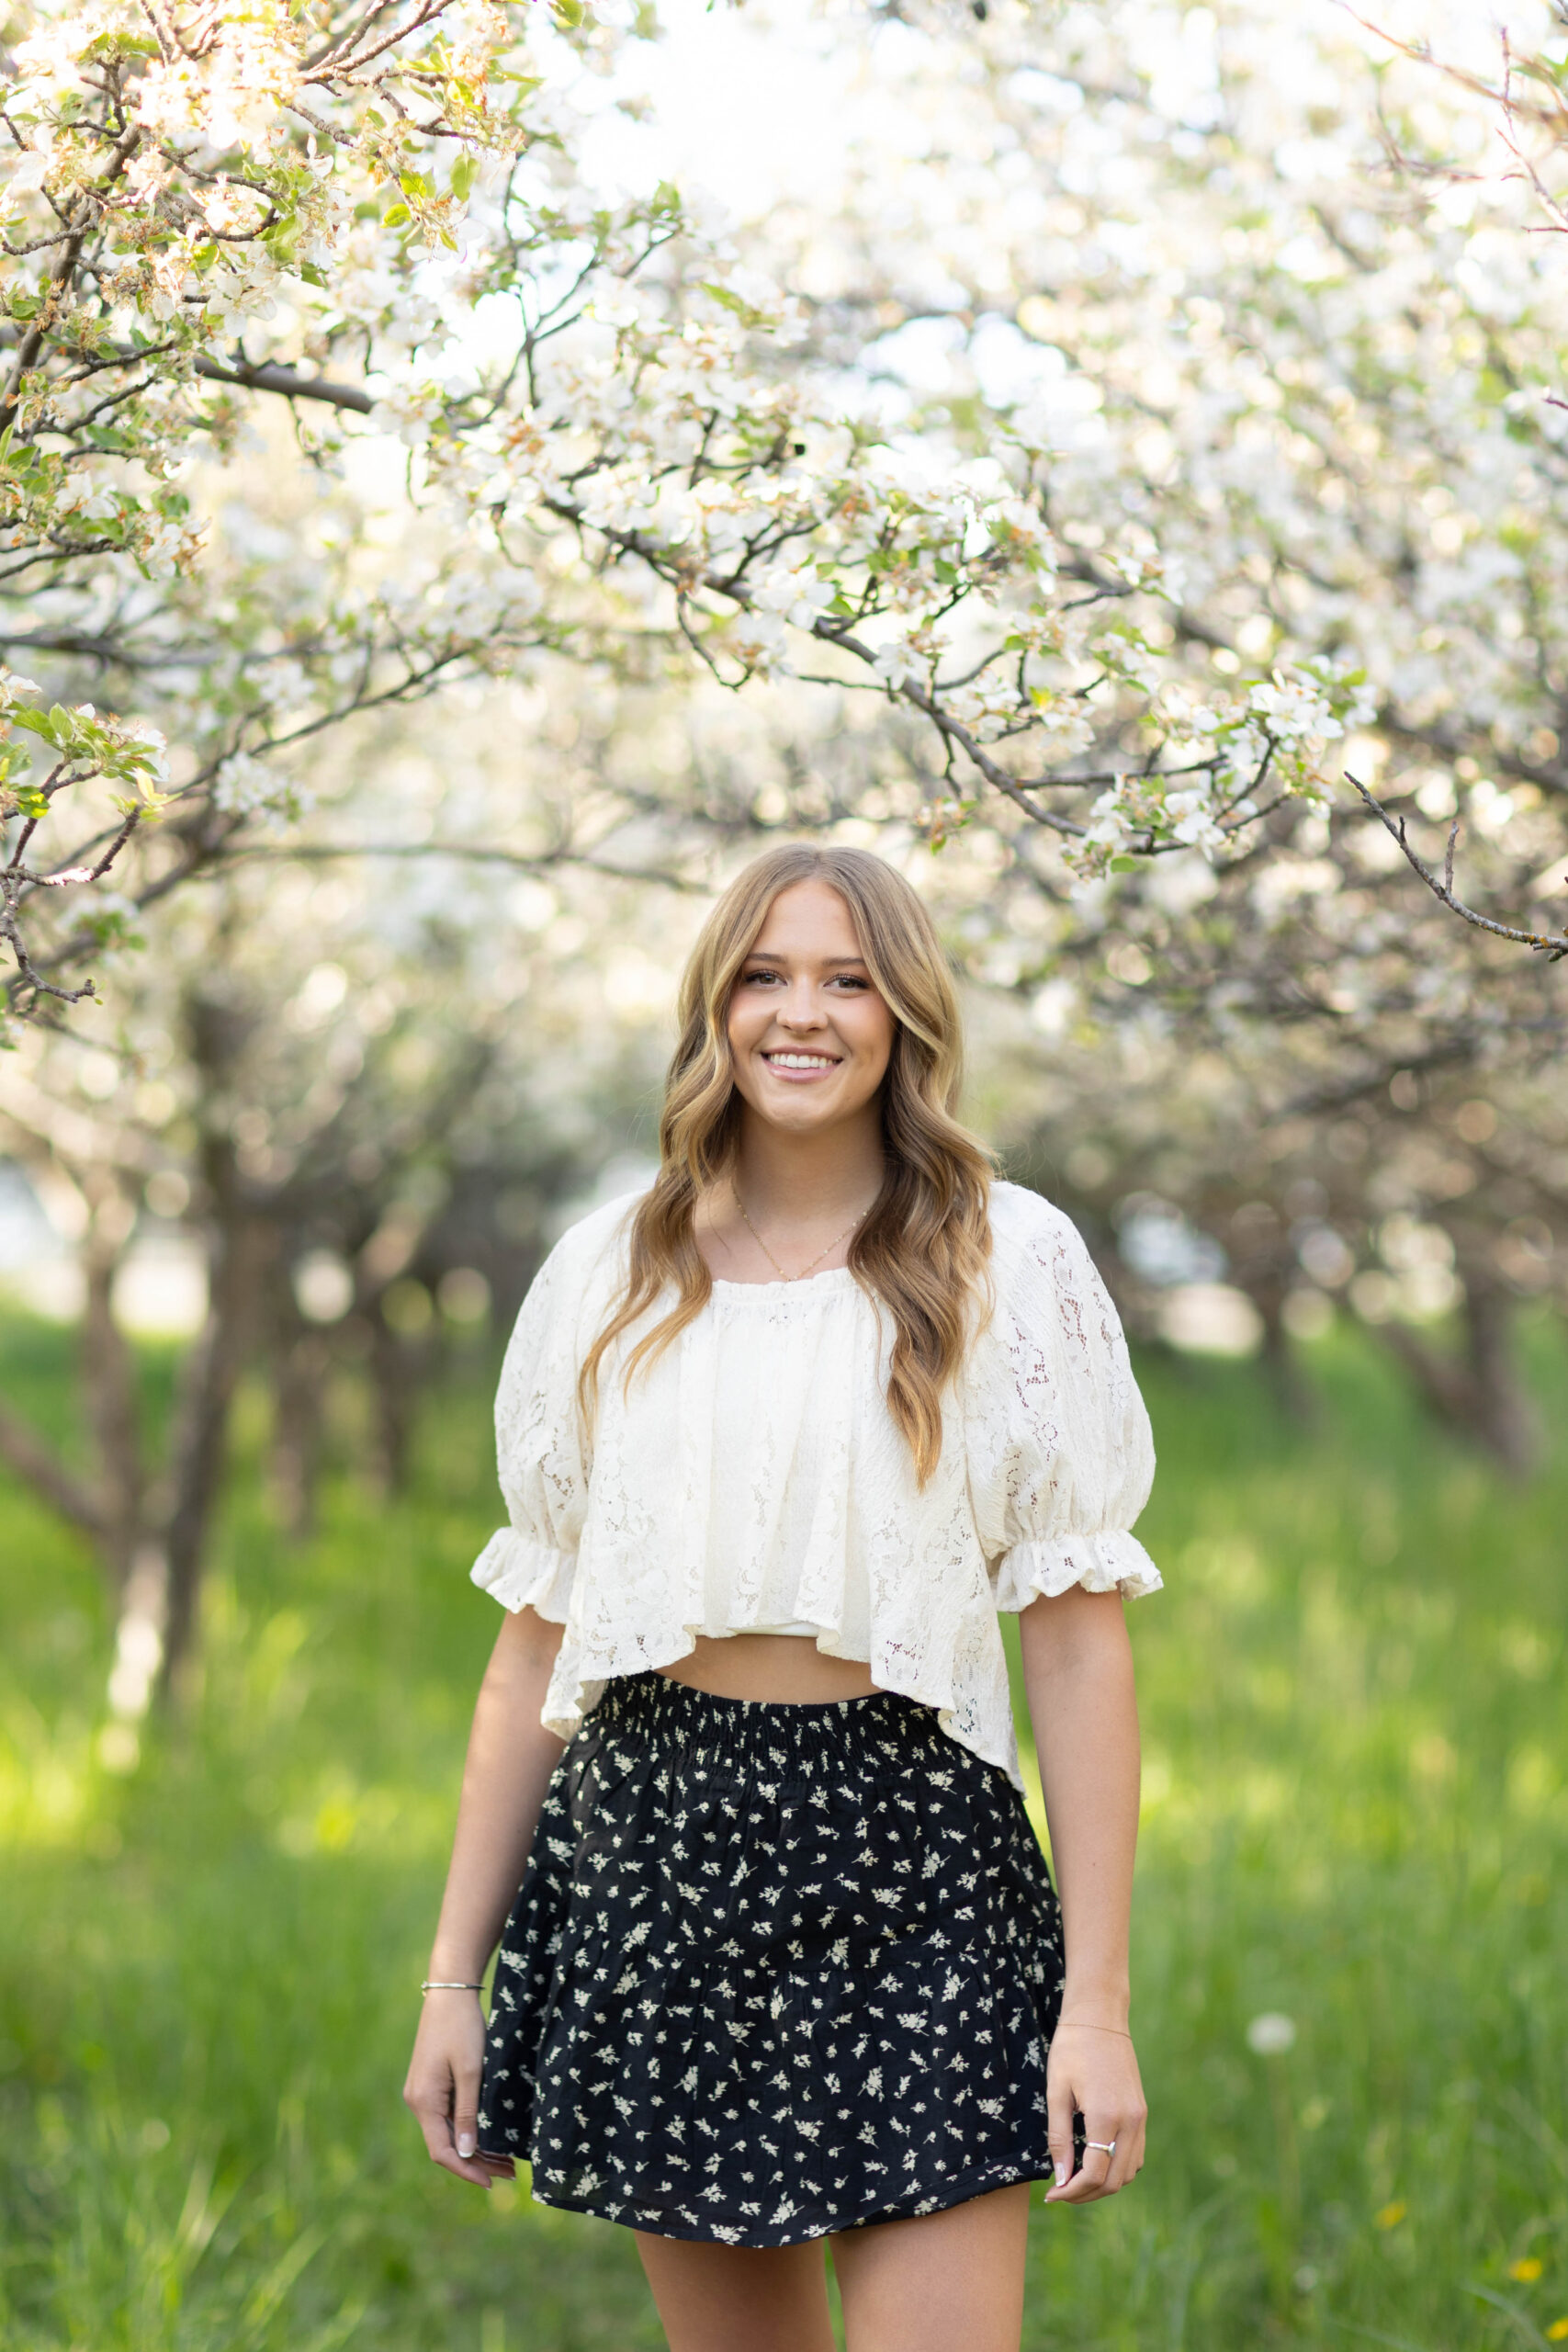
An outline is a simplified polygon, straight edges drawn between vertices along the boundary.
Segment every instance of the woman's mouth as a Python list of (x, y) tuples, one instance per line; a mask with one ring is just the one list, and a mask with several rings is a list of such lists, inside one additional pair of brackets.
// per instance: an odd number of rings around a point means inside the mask
[(792, 1082), (813, 1080), (827, 1075), (839, 1067), (839, 1057), (815, 1052), (773, 1050), (763, 1052), (762, 1058), (772, 1071)]

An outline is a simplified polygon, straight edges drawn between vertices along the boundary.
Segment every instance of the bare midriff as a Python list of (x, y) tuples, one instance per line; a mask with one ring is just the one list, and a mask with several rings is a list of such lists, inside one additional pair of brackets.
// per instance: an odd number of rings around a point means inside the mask
[(869, 1696), (876, 1690), (864, 1662), (827, 1656), (805, 1636), (745, 1634), (721, 1638), (698, 1636), (693, 1652), (659, 1670), (666, 1676), (708, 1694), (727, 1699), (781, 1703), (818, 1703)]

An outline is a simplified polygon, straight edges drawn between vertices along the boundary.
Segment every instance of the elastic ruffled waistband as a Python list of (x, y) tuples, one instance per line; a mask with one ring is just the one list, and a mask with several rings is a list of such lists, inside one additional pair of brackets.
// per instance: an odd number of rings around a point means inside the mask
[(660, 1750), (727, 1766), (731, 1770), (816, 1777), (829, 1764), (888, 1759), (889, 1752), (935, 1747), (946, 1758), (980, 1763), (942, 1732), (937, 1711), (898, 1693), (879, 1690), (866, 1696), (820, 1702), (738, 1701), (701, 1691), (654, 1671), (611, 1680), (583, 1728), (630, 1735)]

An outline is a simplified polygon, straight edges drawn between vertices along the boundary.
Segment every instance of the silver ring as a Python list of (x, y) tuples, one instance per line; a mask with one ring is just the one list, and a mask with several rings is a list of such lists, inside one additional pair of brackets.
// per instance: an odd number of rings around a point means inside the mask
[(1116, 2142), (1105, 2143), (1086, 2140), (1084, 2144), (1086, 2149), (1095, 2149), (1111, 2156), (1114, 2154), (1116, 2147)]

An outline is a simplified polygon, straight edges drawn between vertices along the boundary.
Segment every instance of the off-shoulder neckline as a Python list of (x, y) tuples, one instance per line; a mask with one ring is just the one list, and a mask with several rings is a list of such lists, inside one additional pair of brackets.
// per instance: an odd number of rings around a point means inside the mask
[(739, 1283), (715, 1276), (710, 1278), (712, 1291), (728, 1295), (750, 1296), (769, 1296), (786, 1292), (800, 1294), (829, 1284), (841, 1288), (847, 1285), (859, 1288), (848, 1266), (826, 1269), (819, 1272), (792, 1279), (776, 1279), (761, 1283)]
[[(990, 1188), (992, 1241), (1005, 1240), (1016, 1246), (1024, 1241), (1031, 1223), (1060, 1221), (1063, 1213), (1044, 1195), (1003, 1179), (996, 1179)], [(847, 1265), (789, 1280), (775, 1279), (763, 1283), (739, 1283), (715, 1276), (710, 1277), (712, 1292), (730, 1298), (759, 1296), (769, 1299), (783, 1292), (818, 1292), (828, 1286), (837, 1290), (860, 1287)]]

